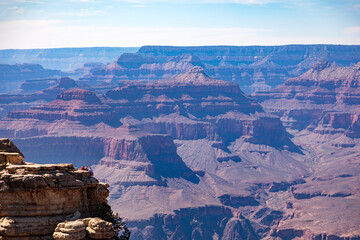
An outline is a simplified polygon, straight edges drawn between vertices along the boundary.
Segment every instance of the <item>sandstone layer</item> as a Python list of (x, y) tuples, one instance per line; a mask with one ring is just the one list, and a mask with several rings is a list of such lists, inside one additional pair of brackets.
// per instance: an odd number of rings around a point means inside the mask
[[(107, 184), (100, 183), (93, 177), (89, 171), (85, 171), (74, 168), (73, 164), (42, 164), (44, 165), (22, 162), (24, 161), (14, 163), (6, 154), (18, 154), (18, 157), (22, 160), (22, 154), (10, 140), (6, 139), (0, 139), (0, 154), (5, 155), (6, 159), (1, 159), (0, 182), (0, 239), (51, 239), (52, 234), (55, 239), (85, 239), (86, 235), (91, 238), (98, 239), (97, 235), (104, 236), (100, 239), (109, 239), (114, 236), (111, 223), (101, 223), (97, 220), (92, 218), (81, 220), (76, 219), (96, 216), (98, 210), (103, 203), (107, 203), (107, 198), (109, 193)], [(108, 225), (107, 229), (101, 228), (95, 228), (98, 225)], [(77, 233), (81, 226), (83, 226), (83, 233)], [(77, 220), (78, 224), (69, 224), (73, 220)], [(91, 229), (85, 231), (86, 226)], [(58, 233), (53, 235), (54, 231)], [(101, 235), (104, 231), (105, 235)], [(72, 237), (70, 235), (77, 235)]]

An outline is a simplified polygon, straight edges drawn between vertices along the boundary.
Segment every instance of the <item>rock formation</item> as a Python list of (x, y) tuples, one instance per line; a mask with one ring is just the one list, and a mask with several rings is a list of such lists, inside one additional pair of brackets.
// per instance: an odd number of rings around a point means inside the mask
[[(22, 154), (12, 142), (7, 139), (0, 139), (0, 159), (2, 168), (0, 170), (0, 239), (52, 239), (51, 236), (55, 239), (83, 239), (87, 236), (91, 239), (111, 239), (115, 234), (112, 228), (112, 224), (96, 218), (88, 218), (96, 216), (98, 209), (103, 203), (107, 203), (107, 198), (109, 193), (107, 184), (100, 183), (93, 177), (89, 171), (79, 170), (73, 167), (73, 164), (45, 164), (43, 165), (23, 162), (23, 158)], [(17, 162), (12, 161), (15, 154), (17, 157)]]
[[(254, 95), (265, 107), (281, 116), (284, 123), (291, 128), (300, 130), (309, 127), (313, 129), (319, 124), (324, 124), (329, 123), (329, 118), (332, 119), (330, 124), (336, 129), (341, 128), (350, 129), (360, 109), (360, 93), (359, 89), (360, 81), (360, 62), (352, 67), (340, 67), (325, 61), (321, 61), (315, 65), (312, 69), (298, 77), (289, 79), (282, 85), (272, 90), (256, 92)], [(352, 113), (352, 120), (345, 117), (344, 112)], [(312, 121), (317, 119), (323, 119), (317, 122)]]
[[(18, 93), (10, 94), (0, 94), (0, 107), (4, 109), (4, 116), (8, 112), (15, 111), (24, 110), (28, 109), (33, 106), (37, 106), (52, 101), (56, 99), (57, 95), (64, 91), (69, 89), (73, 89), (78, 87), (74, 80), (67, 77), (63, 77), (58, 80), (56, 84), (52, 81), (55, 79), (50, 79), (34, 80), (26, 82), (22, 85), (26, 91)], [(29, 89), (27, 87), (40, 84), (40, 85), (44, 84), (46, 85), (52, 83), (52, 86), (45, 89), (40, 89), (43, 91), (34, 92), (28, 91)]]

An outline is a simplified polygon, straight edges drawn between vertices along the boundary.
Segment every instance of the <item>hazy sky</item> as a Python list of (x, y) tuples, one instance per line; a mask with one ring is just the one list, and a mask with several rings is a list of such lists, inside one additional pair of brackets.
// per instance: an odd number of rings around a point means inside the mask
[(295, 44), (360, 44), (360, 0), (199, 0), (111, 0), (107, 1), (95, 0), (0, 0), (0, 49), (17, 48), (47, 48), (70, 47), (113, 46), (172, 45), (272, 45)]

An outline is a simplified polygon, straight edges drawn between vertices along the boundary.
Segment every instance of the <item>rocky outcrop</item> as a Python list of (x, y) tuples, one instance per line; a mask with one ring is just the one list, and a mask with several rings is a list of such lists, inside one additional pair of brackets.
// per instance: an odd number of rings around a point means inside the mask
[(59, 79), (57, 84), (42, 91), (45, 93), (52, 94), (58, 94), (62, 92), (70, 89), (77, 88), (78, 86), (73, 79), (72, 79), (68, 77), (63, 77)]
[(83, 219), (80, 219), (73, 221), (62, 222), (58, 224), (52, 236), (56, 240), (71, 240), (94, 239), (111, 239), (115, 236), (115, 232), (114, 232), (112, 223), (107, 222), (98, 218), (87, 218)]
[[(102, 204), (107, 203), (108, 191), (108, 185), (100, 183), (96, 179), (92, 177), (90, 172), (76, 169), (72, 164), (46, 164), (42, 165), (22, 162), (15, 164), (5, 158), (5, 165), (0, 171), (0, 200), (2, 204), (0, 206), (0, 239), (48, 239), (52, 236), (56, 239), (84, 239), (86, 235), (93, 239), (109, 239), (114, 236), (111, 223), (106, 222), (98, 219), (87, 218), (83, 220), (76, 220), (80, 218), (96, 216), (98, 210)], [(16, 152), (22, 158), (20, 151), (7, 139), (1, 139), (1, 154)], [(67, 220), (75, 220), (77, 221), (71, 222)]]
[(37, 107), (33, 107), (29, 110), (25, 111), (14, 112), (10, 112), (8, 115), (9, 118), (18, 119), (24, 118), (51, 121), (63, 119), (67, 119), (73, 121), (80, 121), (89, 123), (106, 122), (112, 122), (116, 123), (116, 120), (114, 120), (114, 116), (110, 107), (105, 105), (101, 103), (100, 99), (93, 92), (85, 90), (75, 89), (66, 91), (58, 95), (57, 100), (47, 104)]

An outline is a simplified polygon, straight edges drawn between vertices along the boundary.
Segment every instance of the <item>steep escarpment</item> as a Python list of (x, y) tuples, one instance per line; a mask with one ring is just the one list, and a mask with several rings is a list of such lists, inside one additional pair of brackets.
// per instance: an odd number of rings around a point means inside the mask
[(0, 176), (0, 239), (54, 239), (85, 239), (86, 235), (92, 239), (95, 234), (91, 235), (91, 233), (103, 234), (103, 239), (111, 239), (115, 234), (111, 223), (103, 222), (108, 228), (104, 229), (99, 226), (100, 221), (94, 218), (102, 205), (107, 203), (108, 191), (108, 185), (101, 183), (91, 175), (90, 171), (85, 171), (74, 168), (73, 164), (46, 164), (42, 165), (24, 162), (22, 154), (12, 142), (7, 139), (0, 139), (0, 159), (1, 163)]

